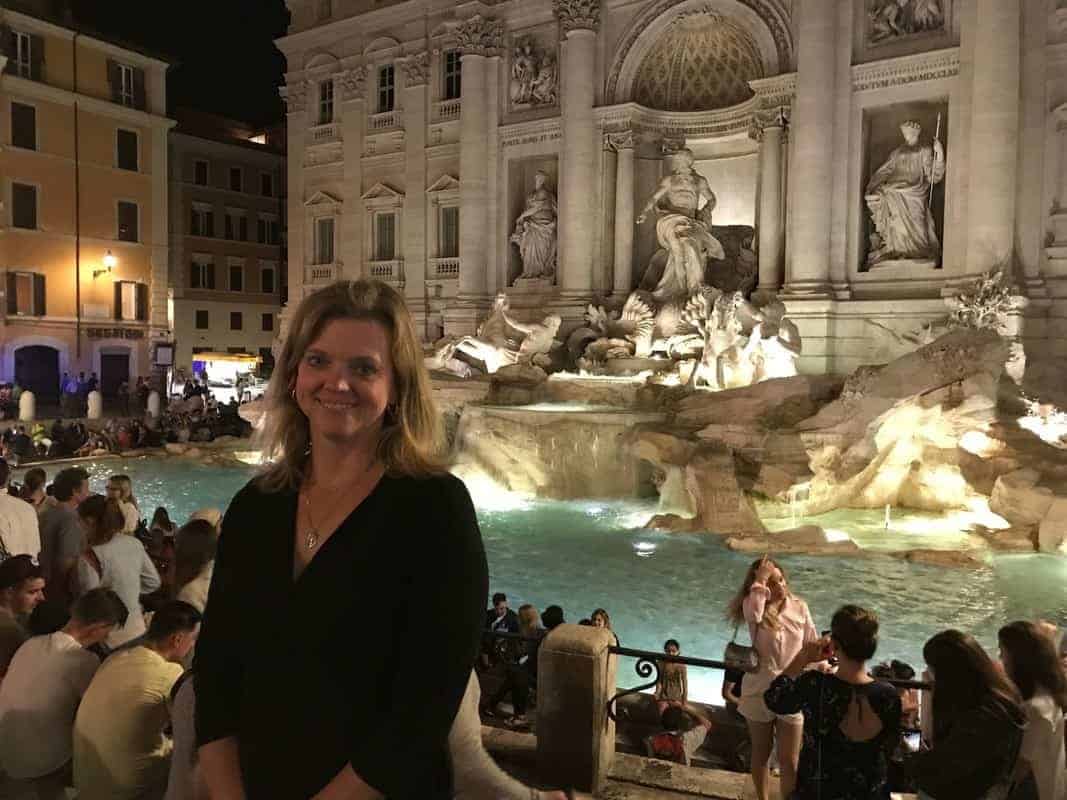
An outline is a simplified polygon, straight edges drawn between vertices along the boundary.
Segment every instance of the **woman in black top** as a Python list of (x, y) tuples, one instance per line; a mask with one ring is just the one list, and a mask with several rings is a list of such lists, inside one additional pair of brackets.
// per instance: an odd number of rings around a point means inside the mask
[(196, 729), (203, 775), (214, 799), (448, 798), (452, 794), (447, 739), (476, 655), (488, 582), (484, 549), (466, 487), (434, 462), (438, 425), (420, 350), (404, 301), (394, 289), (378, 282), (343, 280), (307, 297), (296, 312), (267, 395), (263, 451), (272, 464), (234, 498), (225, 516), (196, 659)]
[(934, 636), (925, 644), (923, 654), (935, 682), (933, 697), (933, 739), (931, 748), (915, 754), (904, 763), (916, 776), (921, 797), (943, 800), (1001, 800), (1010, 794), (1012, 775), (1021, 746), (1026, 720), (1019, 693), (972, 636), (956, 630), (946, 630)]
[[(817, 800), (888, 800), (890, 796), (887, 778), (888, 757), (898, 740), (901, 716), (901, 700), (892, 685), (875, 680), (867, 673), (866, 662), (874, 655), (877, 645), (878, 620), (873, 613), (857, 606), (847, 605), (838, 610), (832, 618), (830, 636), (805, 644), (786, 670), (775, 678), (763, 697), (767, 707), (776, 714), (804, 713), (804, 731), (794, 798)], [(839, 658), (837, 673), (830, 675), (818, 670), (803, 671), (808, 664), (820, 662), (833, 655)]]

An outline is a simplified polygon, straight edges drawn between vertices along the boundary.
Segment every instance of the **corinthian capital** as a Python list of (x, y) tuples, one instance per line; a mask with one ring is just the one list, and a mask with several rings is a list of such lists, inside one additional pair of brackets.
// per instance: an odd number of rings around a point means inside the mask
[(596, 30), (599, 24), (600, 14), (600, 0), (553, 0), (553, 6), (554, 12), (559, 21), (563, 36), (572, 31), (582, 29)]
[(631, 130), (607, 133), (605, 138), (608, 149), (617, 152), (621, 150), (630, 149), (634, 148), (634, 136)]
[(475, 15), (458, 23), (455, 32), (459, 49), (463, 54), (494, 55), (502, 46), (504, 29), (502, 21), (496, 19), (486, 18), (479, 15)]
[(400, 62), (400, 67), (403, 73), (406, 87), (416, 86), (428, 83), (429, 70), (429, 56), (428, 52), (425, 51), (405, 57)]
[(358, 65), (342, 73), (341, 81), (344, 92), (345, 100), (351, 100), (363, 98), (365, 89), (367, 76), (367, 68), (363, 65)]

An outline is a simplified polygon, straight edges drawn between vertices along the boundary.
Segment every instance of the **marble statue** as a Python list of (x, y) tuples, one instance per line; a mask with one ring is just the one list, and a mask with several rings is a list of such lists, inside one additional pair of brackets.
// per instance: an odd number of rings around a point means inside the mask
[(886, 162), (874, 172), (865, 190), (865, 197), (875, 228), (867, 260), (868, 266), (892, 259), (933, 259), (939, 255), (940, 248), (930, 207), (931, 187), (944, 178), (946, 166), (944, 148), (935, 136), (932, 145), (918, 144), (922, 125), (910, 119), (900, 126), (905, 143), (893, 150)]
[(663, 273), (651, 295), (659, 303), (681, 303), (703, 285), (706, 263), (709, 258), (722, 259), (725, 255), (722, 245), (710, 232), (712, 214), (717, 201), (706, 179), (693, 168), (693, 154), (689, 149), (683, 148), (668, 155), (671, 173), (664, 178), (636, 220), (640, 225), (654, 209), (658, 216), (656, 227), (657, 242), (668, 253)]
[(942, 0), (873, 0), (868, 13), (869, 25), (869, 42), (875, 44), (910, 35), (942, 29), (945, 22)]
[(543, 49), (530, 39), (525, 37), (517, 42), (513, 51), (509, 84), (509, 96), (513, 106), (534, 106), (555, 104), (557, 100), (558, 78), (558, 67), (554, 53)]
[(491, 314), (479, 327), (476, 335), (463, 337), (454, 343), (453, 353), (461, 353), (484, 363), (487, 372), (492, 375), (505, 365), (520, 363), (537, 363), (544, 360), (548, 353), (561, 344), (555, 339), (563, 320), (557, 315), (548, 315), (540, 323), (521, 323), (508, 314), (509, 306), (508, 298), (502, 292), (495, 299)]
[(522, 268), (520, 278), (532, 278), (549, 277), (555, 273), (557, 250), (557, 220), (558, 210), (556, 196), (545, 185), (547, 175), (539, 170), (535, 175), (535, 188), (526, 198), (524, 209), (516, 220), (514, 232), (509, 240), (518, 247)]
[(750, 334), (749, 339), (741, 355), (742, 360), (750, 363), (753, 368), (752, 382), (758, 382), (766, 379), (792, 377), (798, 374), (796, 363), (801, 351), (801, 337), (797, 326), (785, 317), (786, 309), (784, 304), (776, 298), (761, 307), (748, 306), (750, 315), (757, 321)]

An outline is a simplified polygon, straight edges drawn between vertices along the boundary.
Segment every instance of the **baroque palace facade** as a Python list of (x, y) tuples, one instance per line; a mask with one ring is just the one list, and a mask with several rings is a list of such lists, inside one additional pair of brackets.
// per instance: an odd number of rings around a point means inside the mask
[(562, 316), (564, 333), (580, 323), (589, 302), (618, 303), (664, 265), (655, 260), (672, 242), (663, 225), (662, 191), (671, 192), (669, 174), (706, 181), (715, 200), (699, 212), (716, 242), (708, 282), (778, 294), (804, 338), (802, 371), (842, 371), (889, 357), (912, 333), (947, 313), (950, 299), (986, 273), (1005, 270), (1019, 291), (1011, 329), (1035, 355), (1067, 357), (1067, 7), (1056, 0), (536, 0), (520, 3), (351, 0), (290, 0), (291, 31), (278, 43), (290, 64), (283, 93), (288, 107), (289, 300), (340, 277), (374, 276), (403, 289), (425, 339), (472, 332), (502, 291), (519, 319)]

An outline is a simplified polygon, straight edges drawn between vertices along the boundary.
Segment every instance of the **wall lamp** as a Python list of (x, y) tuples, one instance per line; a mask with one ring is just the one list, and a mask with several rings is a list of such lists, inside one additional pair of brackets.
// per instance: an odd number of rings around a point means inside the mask
[(111, 273), (118, 261), (109, 248), (104, 256), (102, 260), (103, 268), (99, 269), (93, 271), (92, 276), (94, 280), (101, 275)]

